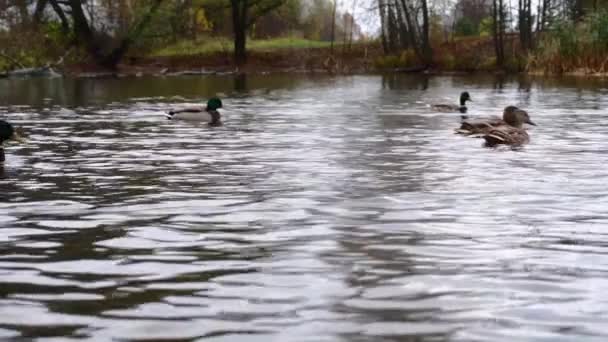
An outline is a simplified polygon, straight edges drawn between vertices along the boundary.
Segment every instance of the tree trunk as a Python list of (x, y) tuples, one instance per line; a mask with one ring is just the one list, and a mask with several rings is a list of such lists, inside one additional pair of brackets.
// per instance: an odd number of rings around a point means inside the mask
[(25, 0), (19, 0), (14, 2), (16, 5), (19, 12), (20, 24), (23, 27), (27, 27), (29, 23), (29, 19), (28, 5)]
[(333, 52), (335, 37), (336, 16), (337, 6), (337, 0), (333, 0), (332, 22), (331, 31), (331, 41), (330, 52), (333, 56)]
[(36, 5), (33, 16), (33, 21), (34, 25), (39, 25), (42, 19), (42, 16), (46, 7), (48, 0), (37, 0)]
[(246, 63), (247, 58), (246, 47), (247, 14), (248, 7), (247, 0), (231, 0), (234, 37), (234, 61), (236, 65), (240, 66)]
[(347, 17), (345, 16), (343, 16), (343, 39), (342, 54), (344, 55), (346, 50), (345, 50), (347, 45), (348, 39), (348, 26), (349, 22)]
[(143, 32), (145, 28), (149, 23), (160, 6), (163, 0), (155, 0), (151, 8), (144, 16), (127, 35), (121, 42), (119, 46), (116, 48), (109, 54), (102, 59), (101, 64), (106, 67), (113, 68), (117, 65), (127, 52), (133, 42), (139, 38)]
[(397, 51), (398, 37), (398, 27), (393, 8), (389, 7), (388, 10), (388, 42), (389, 52), (393, 53)]
[(538, 6), (542, 6), (541, 10), (539, 10), (539, 20), (537, 28), (537, 31), (541, 32), (544, 31), (547, 20), (547, 12), (549, 4), (548, 1), (550, 0), (542, 0)]
[(501, 30), (502, 24), (500, 21), (501, 17), (500, 12), (503, 12), (499, 8), (499, 6), (502, 6), (502, 0), (493, 0), (492, 14), (493, 16), (493, 38), (495, 47), (496, 61), (496, 67), (502, 67), (504, 63), (504, 57), (503, 53), (502, 44)]
[(88, 20), (81, 6), (82, 2), (79, 0), (69, 0), (69, 4), (73, 21), (73, 29), (78, 41), (85, 44), (87, 51), (100, 66), (114, 69), (124, 56), (132, 44), (141, 34), (146, 26), (150, 21), (160, 6), (163, 0), (155, 0), (150, 10), (144, 16), (141, 21), (134, 26), (134, 27), (121, 42), (118, 47), (114, 49), (109, 53), (105, 54), (89, 25)]
[(519, 38), (521, 47), (525, 49), (525, 31), (524, 26), (525, 28), (524, 21), (524, 3), (522, 3), (526, 0), (518, 0), (518, 22)]
[(520, 34), (520, 43), (524, 51), (527, 51), (531, 49), (533, 45), (532, 42), (532, 21), (531, 4), (531, 0), (518, 0), (518, 8), (519, 18), (518, 23)]
[(69, 32), (70, 27), (69, 22), (63, 10), (59, 5), (56, 0), (49, 0), (49, 2), (57, 15), (60, 18), (62, 30), (62, 33), (67, 35)]
[(422, 27), (422, 46), (423, 58), (424, 62), (428, 67), (432, 62), (432, 52), (430, 44), (429, 33), (429, 16), (427, 4), (427, 0), (421, 0), (422, 6), (423, 22)]
[(248, 0), (232, 0), (230, 1), (232, 13), (234, 40), (234, 60), (236, 65), (242, 65), (246, 63), (247, 59), (246, 43), (247, 37), (247, 32), (255, 23), (255, 21), (265, 14), (281, 6), (286, 1), (280, 0), (265, 2), (256, 1), (248, 2)]
[(354, 30), (355, 18), (355, 13), (357, 6), (357, 0), (354, 0), (351, 12), (350, 23), (349, 39), (348, 43), (348, 47), (349, 51), (351, 47), (352, 46)]
[(506, 15), (505, 10), (505, 5), (503, 1), (504, 0), (499, 0), (499, 6), (498, 10), (499, 18), (499, 36), (498, 34), (501, 60), (501, 64), (499, 65), (503, 66), (504, 64), (505, 57), (504, 52), (504, 44), (505, 22)]
[(574, 0), (574, 6), (573, 17), (574, 21), (578, 21), (582, 19), (584, 15), (583, 0)]
[(409, 38), (409, 34), (408, 29), (406, 25), (405, 19), (403, 18), (403, 14), (399, 7), (398, 3), (395, 4), (396, 7), (397, 19), (399, 26), (399, 40), (401, 49), (405, 50), (409, 48), (410, 47)]
[(520, 44), (523, 51), (527, 50), (528, 46), (527, 40), (526, 17), (525, 9), (526, 7), (526, 0), (518, 0), (518, 22), (519, 36)]
[(380, 19), (381, 29), (381, 41), (383, 49), (384, 54), (388, 54), (388, 44), (386, 34), (386, 21), (385, 8), (385, 4), (383, 0), (378, 0), (378, 6)]
[(70, 8), (73, 22), (73, 31), (78, 41), (85, 44), (86, 49), (91, 56), (98, 62), (103, 58), (102, 54), (95, 41), (93, 33), (88, 23), (88, 20), (82, 7), (82, 2), (79, 0), (68, 0), (68, 4)]
[(525, 11), (526, 13), (526, 42), (527, 44), (526, 49), (531, 50), (534, 46), (534, 37), (532, 34), (532, 22), (534, 19), (532, 16), (532, 0), (523, 0), (526, 5)]
[(405, 19), (408, 30), (407, 31), (410, 43), (410, 46), (412, 46), (417, 56), (423, 59), (423, 56), (420, 50), (420, 47), (417, 40), (416, 35), (416, 28), (414, 22), (411, 17), (409, 9), (405, 0), (401, 0), (401, 4)]
[(541, 30), (541, 21), (542, 7), (542, 3), (540, 0), (537, 6), (536, 26), (536, 32), (540, 32)]

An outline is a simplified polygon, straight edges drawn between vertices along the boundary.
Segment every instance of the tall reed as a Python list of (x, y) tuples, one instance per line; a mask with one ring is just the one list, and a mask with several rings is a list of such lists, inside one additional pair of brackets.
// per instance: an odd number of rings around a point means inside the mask
[(580, 72), (588, 74), (595, 73), (608, 73), (608, 10), (602, 10), (589, 15), (582, 21), (576, 24), (567, 20), (556, 23), (551, 30), (542, 33), (536, 49), (529, 55), (527, 67), (529, 71), (538, 71), (546, 73), (553, 73)]

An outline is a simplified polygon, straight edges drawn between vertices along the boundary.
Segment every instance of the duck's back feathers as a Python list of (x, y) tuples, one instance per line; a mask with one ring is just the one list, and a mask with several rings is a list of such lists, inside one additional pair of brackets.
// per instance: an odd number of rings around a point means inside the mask
[(439, 112), (451, 112), (449, 113), (456, 112), (465, 113), (467, 112), (467, 108), (466, 106), (462, 106), (446, 104), (435, 104), (431, 106), (432, 109)]
[(169, 113), (166, 114), (168, 120), (182, 120), (191, 121), (208, 122), (212, 122), (212, 117), (209, 113), (205, 111), (195, 112), (182, 112), (178, 112), (173, 114)]
[(521, 128), (513, 127), (508, 125), (504, 125), (493, 129), (483, 137), (486, 142), (486, 146), (492, 147), (500, 144), (511, 145), (520, 145), (525, 144), (529, 142), (529, 137), (525, 129)]
[(467, 135), (481, 134), (485, 134), (489, 133), (492, 129), (506, 124), (502, 119), (498, 118), (488, 118), (490, 119), (476, 120), (469, 120), (462, 122), (460, 128), (455, 130), (457, 133)]

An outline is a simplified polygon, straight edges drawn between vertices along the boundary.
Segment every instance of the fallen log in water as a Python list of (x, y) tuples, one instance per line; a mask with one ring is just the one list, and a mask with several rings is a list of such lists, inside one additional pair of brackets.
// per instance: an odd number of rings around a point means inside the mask
[(14, 58), (6, 54), (2, 51), (0, 51), (0, 57), (5, 58), (14, 65), (18, 67), (18, 69), (13, 70), (2, 73), (0, 73), (0, 78), (15, 77), (61, 77), (62, 75), (53, 69), (54, 66), (58, 66), (63, 64), (65, 58), (70, 54), (72, 50), (70, 48), (58, 61), (54, 63), (50, 63), (44, 66), (38, 67), (26, 67)]
[(13, 70), (5, 73), (5, 77), (59, 77), (62, 75), (54, 71), (52, 67), (48, 66), (43, 66), (45, 67), (24, 68)]

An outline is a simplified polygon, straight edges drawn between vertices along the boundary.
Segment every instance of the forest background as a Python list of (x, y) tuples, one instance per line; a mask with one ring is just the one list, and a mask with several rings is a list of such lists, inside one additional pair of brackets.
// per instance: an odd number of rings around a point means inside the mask
[(558, 74), (568, 73), (605, 74), (608, 69), (608, 0), (213, 0), (0, 0), (0, 71), (6, 76), (15, 70), (56, 68), (70, 73), (94, 70), (129, 70), (136, 73), (151, 71), (155, 73), (190, 69), (255, 71), (302, 70), (341, 73), (391, 70), (395, 71), (489, 71)]

